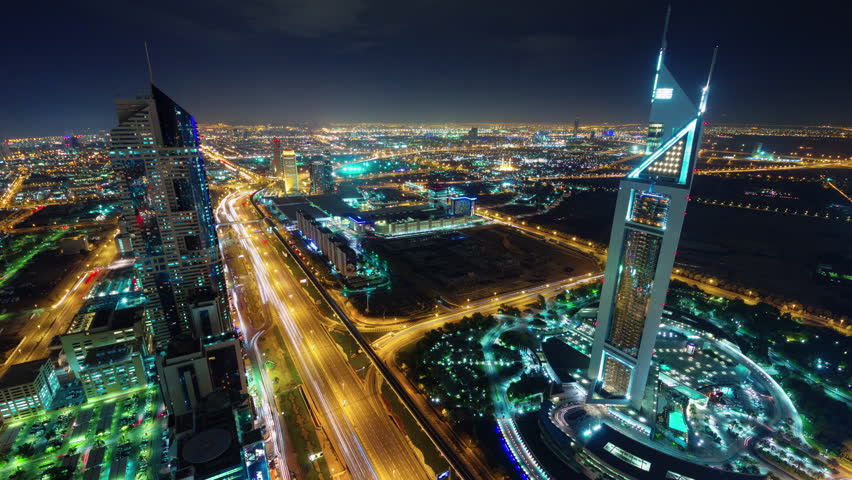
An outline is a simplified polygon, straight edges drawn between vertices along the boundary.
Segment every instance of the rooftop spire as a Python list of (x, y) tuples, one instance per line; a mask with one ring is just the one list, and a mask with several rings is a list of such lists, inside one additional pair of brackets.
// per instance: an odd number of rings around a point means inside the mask
[(665, 49), (667, 45), (667, 34), (669, 23), (670, 16), (671, 12), (671, 4), (669, 3), (667, 7), (662, 38), (661, 46), (661, 50)]
[(146, 58), (147, 62), (148, 74), (148, 79), (150, 84), (153, 84), (153, 74), (150, 57), (147, 42), (143, 42)]

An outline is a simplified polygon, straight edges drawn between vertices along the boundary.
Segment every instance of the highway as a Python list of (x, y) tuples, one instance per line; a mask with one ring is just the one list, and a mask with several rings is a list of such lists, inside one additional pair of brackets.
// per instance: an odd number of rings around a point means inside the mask
[[(222, 237), (222, 230), (232, 228), (232, 224), (218, 222), (222, 258), (226, 259), (226, 274), (230, 283), (229, 292), (233, 310), (236, 315), (234, 324), (244, 333), (245, 347), (251, 357), (251, 372), (257, 386), (259, 400), (256, 404), (265, 424), (274, 455), (269, 458), (271, 464), (275, 464), (280, 478), (286, 478), (291, 470), (286, 453), (287, 437), (278, 408), (267, 370), (263, 367), (264, 363), (257, 340), (270, 326), (271, 320), (257, 304), (260, 294), (249, 281), (243, 284), (239, 281), (246, 277), (251, 268), (246, 259), (227, 255), (227, 242)], [(217, 217), (221, 218), (222, 208), (216, 208)]]
[[(386, 479), (403, 478), (407, 480), (431, 478), (401, 429), (391, 421), (380, 400), (368, 391), (324, 326), (324, 319), (314, 301), (303, 288), (301, 273), (289, 270), (284, 251), (279, 251), (275, 238), (253, 224), (249, 229), (243, 223), (234, 223), (242, 250), (251, 263), (253, 276), (268, 314), (280, 325), (306, 390), (323, 421), (324, 426), (353, 479)], [(227, 196), (220, 206), (220, 219), (232, 222), (240, 222), (257, 219), (257, 213), (249, 202), (250, 192), (242, 191)]]

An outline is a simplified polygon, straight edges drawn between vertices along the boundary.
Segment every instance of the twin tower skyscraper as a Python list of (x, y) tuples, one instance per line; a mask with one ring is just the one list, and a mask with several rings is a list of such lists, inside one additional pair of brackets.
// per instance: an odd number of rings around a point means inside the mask
[(651, 95), (651, 108), (646, 155), (642, 162), (620, 182), (609, 246), (608, 255), (588, 376), (594, 380), (589, 402), (630, 405), (640, 409), (644, 397), (652, 364), (652, 356), (682, 228), (702, 135), (703, 120), (715, 57), (714, 52), (707, 81), (700, 93), (699, 100), (696, 105), (683, 90), (665, 64), (666, 36), (670, 10), (666, 17), (663, 39), (657, 60)]

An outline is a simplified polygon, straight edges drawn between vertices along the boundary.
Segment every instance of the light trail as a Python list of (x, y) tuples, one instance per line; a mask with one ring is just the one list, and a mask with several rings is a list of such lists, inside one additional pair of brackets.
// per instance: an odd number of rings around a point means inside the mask
[(324, 327), (313, 303), (292, 275), (272, 275), (275, 270), (283, 272), (288, 268), (279, 252), (260, 242), (261, 236), (248, 231), (243, 223), (237, 222), (241, 217), (237, 202), (247, 192), (235, 192), (222, 201), (221, 218), (230, 221), (237, 234), (237, 240), (250, 262), (256, 286), (265, 297), (265, 306), (282, 328), (296, 367), (311, 398), (325, 421), (325, 428), (351, 476), (357, 479), (428, 478), (423, 465), (411, 450), (411, 446), (396, 425), (390, 421), (380, 400), (369, 395), (360, 380)]
[(832, 188), (842, 195), (845, 199), (851, 203), (852, 203), (852, 198), (830, 181), (826, 181), (827, 184)]

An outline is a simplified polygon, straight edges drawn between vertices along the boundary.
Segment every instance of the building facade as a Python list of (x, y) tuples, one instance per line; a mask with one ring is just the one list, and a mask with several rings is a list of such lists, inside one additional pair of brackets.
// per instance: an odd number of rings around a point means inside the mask
[(297, 222), (299, 229), (305, 237), (313, 241), (316, 246), (328, 259), (339, 273), (344, 276), (351, 276), (357, 274), (357, 254), (348, 244), (342, 236), (336, 234), (324, 226), (311, 215), (299, 210), (297, 214)]
[(287, 193), (297, 193), (299, 190), (299, 183), (298, 170), (295, 151), (291, 150), (282, 150), (281, 141), (277, 138), (273, 138), (272, 142), (273, 146), (272, 166), (271, 173), (273, 177), (284, 181), (284, 187)]
[(332, 174), (332, 168), (330, 160), (326, 158), (312, 160), (310, 169), (311, 193), (316, 194), (324, 194), (333, 193), (334, 185)]
[(141, 280), (146, 300), (146, 323), (151, 332), (151, 343), (162, 347), (171, 337), (191, 329), (193, 301), (212, 300), (217, 304), (215, 325), (231, 328), (229, 305), (210, 198), (195, 120), (191, 115), (152, 84), (151, 96), (116, 101), (119, 125), (110, 132), (110, 153), (121, 191), (122, 221), (136, 257), (137, 277)]
[(41, 413), (49, 408), (59, 388), (59, 385), (52, 362), (48, 359), (42, 359), (11, 366), (0, 379), (0, 416), (4, 421), (24, 419)]
[(147, 384), (146, 376), (140, 346), (132, 342), (123, 342), (90, 349), (80, 366), (78, 376), (82, 384), (87, 400), (91, 401), (103, 396), (121, 393)]
[(639, 166), (620, 182), (591, 359), (588, 375), (595, 381), (590, 402), (626, 404), (641, 408), (651, 367), (653, 351), (686, 210), (694, 170), (701, 140), (702, 122), (709, 86), (709, 77), (697, 107), (685, 93), (664, 64), (665, 40), (659, 54), (651, 98), (651, 111), (648, 139), (650, 151)]

